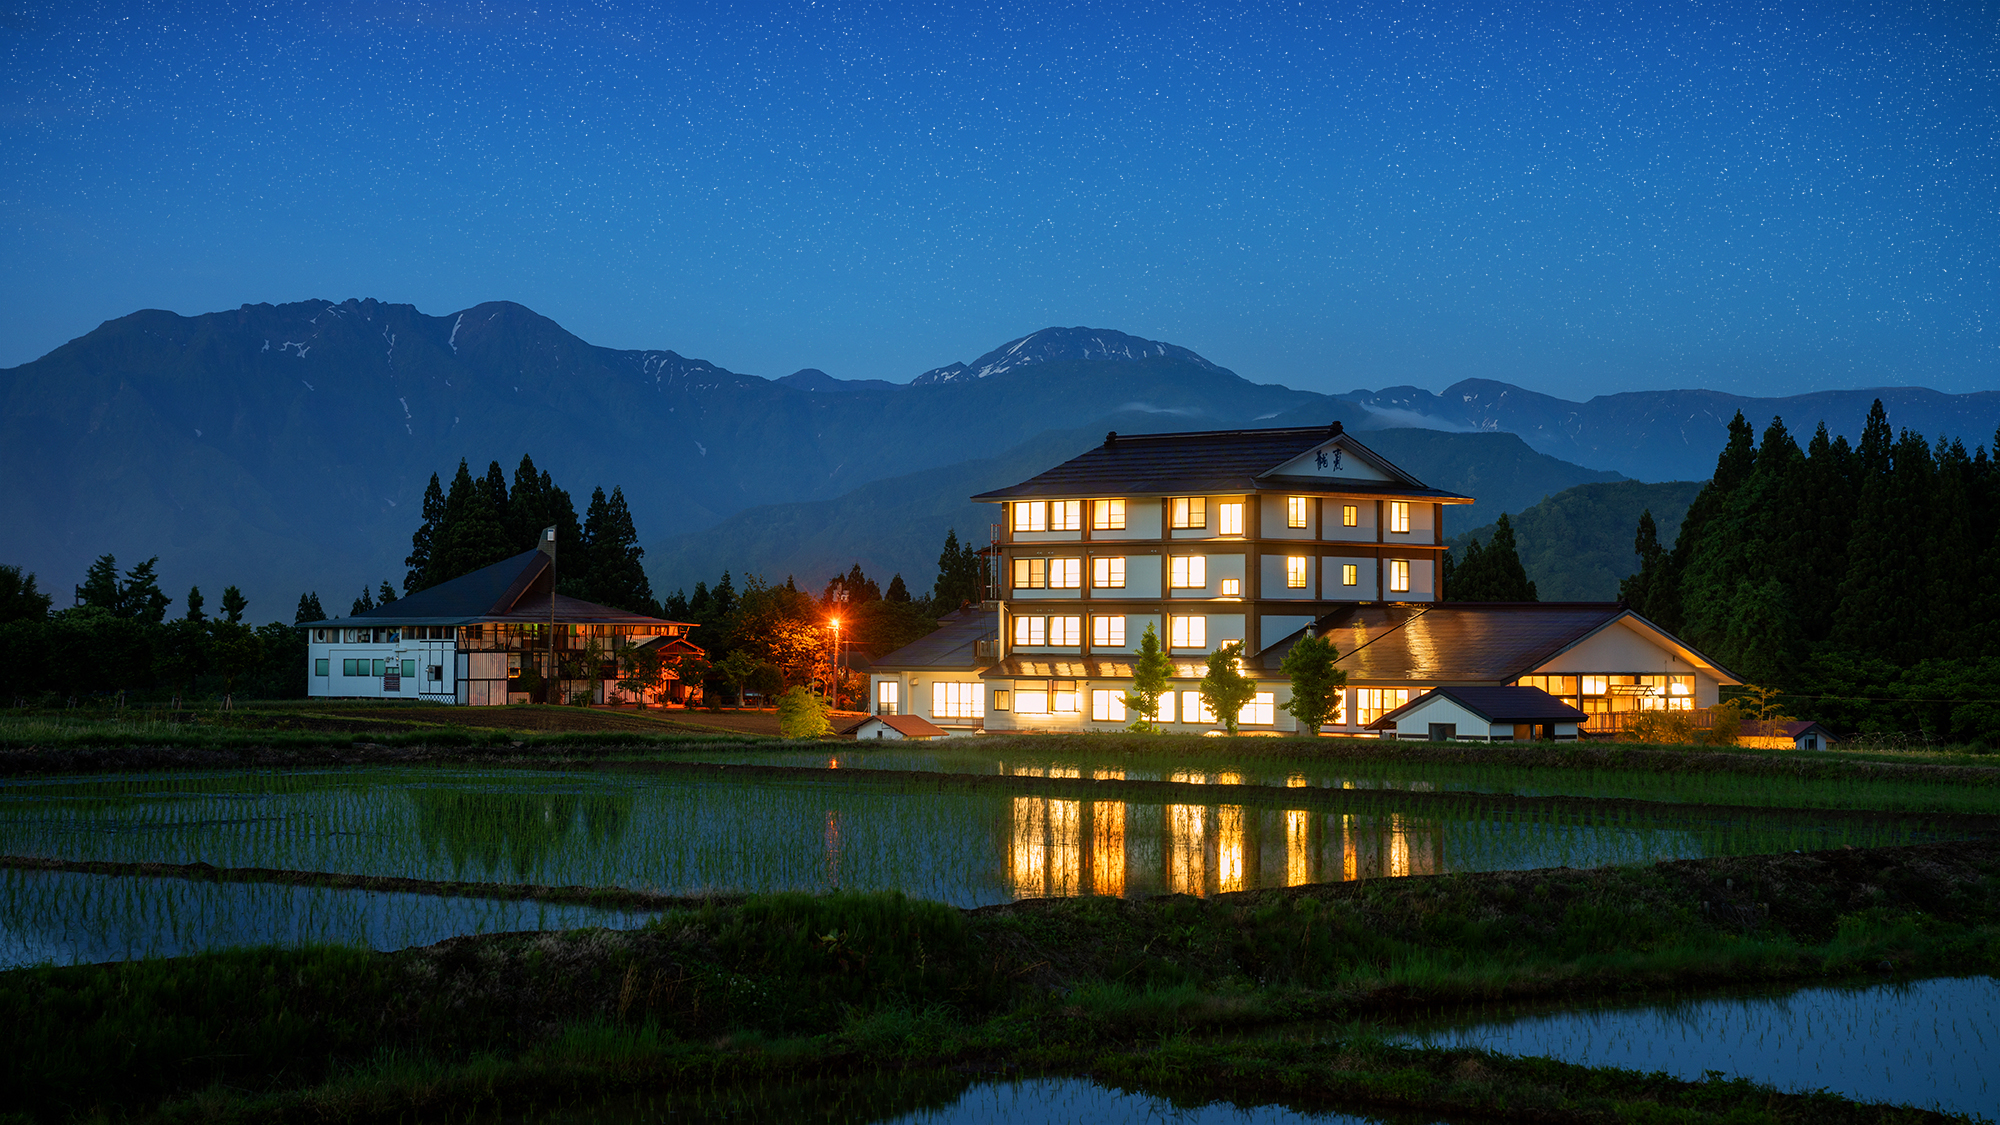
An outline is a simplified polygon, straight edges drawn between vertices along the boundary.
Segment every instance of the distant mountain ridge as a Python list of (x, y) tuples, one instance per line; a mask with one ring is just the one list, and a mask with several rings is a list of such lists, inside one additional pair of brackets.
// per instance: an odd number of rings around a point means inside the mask
[(1518, 434), (1536, 450), (1571, 462), (1610, 469), (1640, 480), (1703, 480), (1712, 474), (1730, 420), (1739, 409), (1759, 432), (1777, 415), (1803, 443), (1823, 420), (1831, 433), (1856, 440), (1872, 401), (1881, 398), (1894, 428), (1910, 428), (1933, 439), (1942, 434), (1964, 440), (1968, 447), (1993, 441), (2000, 424), (2000, 391), (1950, 395), (1924, 388), (1898, 387), (1827, 391), (1777, 398), (1755, 398), (1708, 390), (1672, 390), (1616, 393), (1576, 403), (1492, 380), (1468, 378), (1436, 394), (1410, 385), (1337, 395), (1399, 424)]
[[(434, 317), (407, 305), (353, 299), (254, 305), (190, 317), (149, 309), (116, 319), (30, 363), (0, 371), (0, 523), (8, 529), (2, 560), (37, 571), (43, 589), (64, 590), (102, 552), (129, 564), (159, 554), (162, 585), (178, 600), (190, 585), (243, 587), (258, 620), (287, 615), (302, 590), (317, 590), (328, 606), (384, 579), (399, 580), (429, 475), (531, 455), (583, 504), (593, 486), (622, 485), (663, 585), (708, 577), (709, 557), (667, 548), (754, 509), (833, 502), (869, 485), (1005, 458), (1045, 436), (1101, 426), (1134, 432), (1343, 423), (1357, 431), (1423, 424), (1390, 441), (1445, 441), (1438, 453), (1464, 472), (1450, 484), (1489, 500), (1547, 484), (1558, 488), (1606, 476), (1706, 478), (1722, 443), (1721, 426), (1739, 405), (1760, 425), (1776, 408), (1803, 436), (1820, 413), (1856, 426), (1874, 392), (1835, 392), (1775, 401), (1682, 391), (1606, 396), (1578, 405), (1491, 381), (1465, 381), (1441, 396), (1409, 387), (1334, 396), (1251, 382), (1183, 347), (1096, 328), (1045, 328), (904, 386), (881, 380), (837, 380), (812, 367), (772, 381), (665, 349), (618, 350), (591, 345), (526, 307), (501, 300)], [(2000, 394), (1950, 396), (1917, 390), (1882, 392), (1893, 423), (1977, 439), (2000, 423)], [(840, 526), (815, 530), (802, 514), (797, 537), (710, 538), (715, 551), (742, 555), (733, 569), (775, 569), (778, 559), (746, 554), (814, 542), (845, 552), (855, 537)], [(868, 516), (870, 527), (910, 520), (910, 543), (939, 538), (943, 496), (909, 494), (910, 508)], [(1518, 442), (1458, 442), (1510, 432), (1568, 467), (1544, 473)], [(883, 556), (894, 567), (926, 558), (914, 545)], [(668, 556), (701, 567), (684, 577)]]
[(923, 386), (989, 378), (1031, 364), (1070, 361), (1093, 361), (1132, 362), (1152, 358), (1174, 358), (1217, 373), (1227, 372), (1189, 349), (1158, 341), (1149, 341), (1117, 331), (1079, 327), (1066, 328), (1050, 327), (1009, 342), (977, 358), (970, 364), (956, 363), (926, 371), (913, 379), (910, 386)]

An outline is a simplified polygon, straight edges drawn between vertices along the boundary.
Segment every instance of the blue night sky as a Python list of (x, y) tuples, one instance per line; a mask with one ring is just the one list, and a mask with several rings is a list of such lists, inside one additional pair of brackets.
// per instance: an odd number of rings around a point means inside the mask
[(446, 3), (14, 4), (0, 28), (0, 366), (28, 360), (110, 318), (147, 306), (194, 314), (251, 302), (372, 296), (442, 314), (489, 298), (519, 300), (599, 345), (666, 348), (768, 378), (813, 365), (840, 377), (902, 380), (1049, 324), (1113, 328), (1188, 346), (1254, 380), (1324, 390), (1494, 377), (1569, 397), (1665, 386), (1707, 386), (1759, 395), (1896, 383), (1958, 391), (2000, 388), (2000, 5), (1635, 3), (1623, 5), (1232, 4)]

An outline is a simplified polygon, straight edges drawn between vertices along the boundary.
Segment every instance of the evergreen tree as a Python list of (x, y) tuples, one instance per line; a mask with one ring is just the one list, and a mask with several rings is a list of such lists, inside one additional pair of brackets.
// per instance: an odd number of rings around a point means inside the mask
[(326, 616), (315, 592), (301, 594), (295, 614), (294, 624), (302, 624), (307, 622), (325, 620)]
[(498, 514), (493, 507), (489, 482), (475, 481), (463, 459), (445, 499), (443, 514), (435, 535), (431, 565), (426, 568), (424, 586), (429, 588), (500, 561), (520, 551), (508, 551)]
[(192, 586), (186, 597), (186, 609), (184, 617), (187, 621), (198, 623), (204, 621), (206, 617), (204, 610), (205, 601), (198, 586)]
[(738, 597), (733, 585), (730, 572), (725, 571), (714, 588), (709, 593), (711, 618), (705, 620), (720, 624), (726, 622), (736, 613), (738, 606)]
[(662, 616), (668, 620), (679, 621), (689, 621), (691, 612), (688, 597), (683, 589), (678, 589), (662, 602)]
[(1465, 549), (1465, 557), (1452, 569), (1447, 597), (1451, 601), (1499, 602), (1529, 602), (1539, 600), (1535, 584), (1527, 579), (1523, 565), (1520, 560), (1510, 518), (1503, 513), (1495, 523), (1491, 541), (1482, 548), (1476, 539), (1469, 541)]
[(1138, 659), (1134, 662), (1133, 690), (1125, 695), (1124, 700), (1128, 712), (1134, 715), (1133, 730), (1152, 730), (1158, 717), (1160, 699), (1169, 688), (1172, 666), (1162, 649), (1154, 624), (1149, 621), (1140, 640)]
[(1620, 601), (1643, 617), (1651, 618), (1650, 597), (1662, 580), (1662, 571), (1666, 562), (1666, 553), (1659, 541), (1656, 523), (1649, 509), (1642, 512), (1635, 534), (1634, 549), (1640, 560), (1640, 567), (1637, 572), (1621, 580), (1619, 588)]
[[(526, 550), (537, 545), (536, 537), (547, 525), (547, 497), (544, 492), (544, 476), (537, 471), (530, 456), (524, 453), (514, 475), (512, 490), (504, 515), (503, 522), (507, 543), (519, 550)], [(558, 540), (561, 546), (569, 545)]]
[[(1783, 678), (1802, 656), (1790, 584), (1797, 571), (1789, 562), (1811, 536), (1812, 524), (1804, 500), (1805, 460), (1781, 419), (1775, 417), (1751, 455), (1751, 470), (1709, 515), (1702, 541), (1691, 547), (1678, 581), (1684, 638), (1730, 668), (1763, 681)], [(1745, 623), (1756, 620), (1758, 632)]]
[(165, 609), (173, 600), (164, 595), (159, 588), (155, 568), (158, 560), (156, 556), (127, 571), (120, 595), (121, 615), (150, 624), (157, 624), (164, 620)]
[(1754, 466), (1754, 430), (1739, 410), (1728, 426), (1728, 438), (1718, 460), (1716, 471), (1692, 503), (1684, 519), (1675, 546), (1662, 570), (1662, 579), (1648, 597), (1655, 612), (1648, 617), (1668, 632), (1678, 634), (1684, 629), (1684, 604), (1682, 580), (1697, 544), (1703, 540), (1708, 523), (1719, 516), (1737, 487), (1747, 479)]
[(221, 603), (225, 619), (229, 624), (240, 624), (244, 612), (247, 608), (247, 600), (237, 587), (232, 585), (225, 588)]
[(354, 600), (351, 607), (350, 616), (358, 616), (376, 608), (369, 589), (364, 585), (359, 597)]
[(1921, 551), (1925, 571), (1925, 650), (1928, 655), (1958, 659), (1976, 657), (1983, 642), (1968, 610), (1979, 601), (1974, 593), (1983, 543), (1978, 539), (1975, 524), (1974, 495), (1978, 488), (1974, 462), (1961, 442), (1939, 440), (1934, 453), (1935, 476), (1926, 536)]
[(1810, 647), (1826, 643), (1833, 627), (1841, 584), (1848, 565), (1848, 539), (1858, 499), (1854, 478), (1853, 451), (1844, 437), (1830, 439), (1823, 421), (1807, 445), (1804, 478), (1806, 535), (1787, 562), (1794, 568), (1793, 597), (1802, 611), (1797, 620), (1801, 644)]
[(0, 564), (0, 624), (21, 620), (40, 620), (46, 618), (52, 602), (51, 596), (39, 591), (36, 586), (36, 575), (31, 572), (24, 573), (20, 566)]
[(412, 537), (412, 551), (404, 562), (408, 569), (404, 583), (404, 593), (413, 593), (437, 584), (426, 577), (431, 568), (436, 537), (444, 518), (446, 502), (438, 475), (433, 473), (422, 500), (422, 523)]
[(648, 614), (656, 612), (649, 581), (642, 563), (644, 549), (639, 546), (637, 533), (621, 488), (615, 486), (608, 498), (601, 488), (595, 490), (586, 516), (583, 537), (587, 544), (587, 570), (584, 577), (588, 600), (630, 612)]
[(900, 573), (892, 575), (892, 580), (884, 597), (886, 601), (902, 604), (910, 603), (912, 599)]
[(1928, 617), (1922, 602), (1928, 593), (1924, 561), (1915, 556), (1927, 540), (1932, 460), (1927, 442), (1906, 430), (1901, 440), (1889, 441), (1887, 421), (1877, 400), (1857, 452), (1858, 469), (1862, 477), (1859, 502), (1849, 539), (1849, 565), (1841, 586), (1839, 608), (1831, 637), (1838, 645), (1856, 653), (1873, 652), (1901, 665), (1913, 664), (1924, 655)]
[(1211, 653), (1206, 660), (1206, 672), (1198, 687), (1200, 696), (1218, 721), (1222, 722), (1227, 733), (1232, 736), (1237, 735), (1241, 708), (1252, 699), (1256, 691), (1255, 683), (1243, 674), (1238, 666), (1243, 650), (1242, 642), (1232, 642)]
[(82, 605), (103, 609), (116, 615), (123, 616), (122, 588), (114, 556), (107, 553), (94, 561), (87, 570), (85, 580), (78, 588), (78, 595)]
[(838, 600), (854, 607), (881, 600), (879, 588), (875, 581), (866, 577), (857, 561), (845, 574), (837, 575), (830, 580), (822, 596), (822, 600), (830, 604)]
[[(510, 498), (505, 474), (496, 459), (489, 463), (489, 470), (479, 482), (480, 488), (485, 495), (500, 529), (501, 542), (511, 547), (512, 543), (507, 537), (507, 530), (510, 525)], [(525, 545), (506, 552), (512, 555), (526, 549)]]
[(954, 529), (948, 529), (947, 537), (939, 559), (939, 572), (933, 594), (935, 611), (940, 616), (956, 610), (962, 605), (979, 602), (984, 595), (983, 560), (977, 549), (960, 543)]
[(1332, 642), (1309, 631), (1288, 650), (1280, 668), (1290, 679), (1291, 697), (1282, 707), (1295, 718), (1301, 731), (1308, 737), (1315, 737), (1321, 727), (1340, 710), (1343, 689), (1347, 681), (1345, 672), (1335, 667), (1337, 653)]

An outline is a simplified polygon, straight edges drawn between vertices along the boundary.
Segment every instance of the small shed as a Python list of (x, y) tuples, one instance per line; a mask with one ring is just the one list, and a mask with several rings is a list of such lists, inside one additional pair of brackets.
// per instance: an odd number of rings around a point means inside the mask
[(1838, 741), (1830, 730), (1815, 721), (1804, 720), (1778, 721), (1752, 721), (1743, 722), (1738, 740), (1739, 745), (1750, 748), (1771, 749), (1828, 750)]
[(1378, 731), (1382, 738), (1437, 741), (1526, 741), (1537, 739), (1576, 740), (1579, 725), (1588, 719), (1586, 713), (1537, 688), (1519, 687), (1439, 687), (1386, 714), (1365, 728)]
[(949, 737), (949, 732), (919, 716), (909, 715), (874, 715), (853, 728), (856, 740), (929, 740)]

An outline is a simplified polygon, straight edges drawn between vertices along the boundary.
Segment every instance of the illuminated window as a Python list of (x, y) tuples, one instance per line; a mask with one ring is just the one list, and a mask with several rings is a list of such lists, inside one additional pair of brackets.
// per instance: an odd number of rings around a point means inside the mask
[(1205, 556), (1173, 556), (1171, 560), (1171, 587), (1179, 589), (1197, 589), (1206, 587)]
[(1308, 526), (1308, 511), (1309, 497), (1289, 497), (1287, 501), (1287, 527), (1292, 528), (1304, 528)]
[(1387, 712), (1402, 706), (1409, 701), (1410, 689), (1392, 689), (1361, 688), (1355, 690), (1356, 724), (1362, 726), (1370, 724)]
[(1218, 535), (1242, 535), (1244, 524), (1244, 504), (1240, 502), (1226, 502), (1218, 505)]
[(1016, 689), (1014, 696), (1014, 708), (1017, 713), (1045, 715), (1049, 713), (1050, 694), (1045, 687), (1034, 689)]
[(1351, 587), (1358, 585), (1358, 564), (1343, 564), (1341, 569), (1343, 585)]
[(984, 713), (985, 684), (973, 682), (938, 682), (933, 685), (933, 697), (932, 714), (933, 718), (982, 718)]
[(1212, 711), (1202, 699), (1198, 691), (1184, 691), (1180, 693), (1180, 711), (1182, 717), (1180, 721), (1190, 723), (1212, 724), (1217, 721)]
[(1038, 589), (1047, 587), (1048, 560), (1040, 558), (1018, 558), (1013, 561), (1014, 580), (1013, 584), (1015, 589)]
[(1389, 560), (1386, 565), (1388, 573), (1388, 581), (1390, 592), (1406, 592), (1410, 589), (1409, 568), (1409, 560)]
[(1102, 499), (1093, 502), (1092, 526), (1094, 530), (1123, 530), (1126, 526), (1126, 501), (1122, 499)]
[(1406, 502), (1389, 502), (1389, 531), (1393, 533), (1408, 533), (1410, 529), (1410, 504)]
[(1048, 619), (1048, 643), (1053, 646), (1075, 646), (1079, 644), (1081, 621), (1081, 616), (1055, 616)]
[(1176, 706), (1177, 692), (1167, 691), (1162, 693), (1158, 701), (1158, 721), (1164, 723), (1173, 723), (1177, 721), (1176, 712)]
[(1246, 725), (1275, 725), (1275, 695), (1271, 692), (1262, 692), (1254, 695), (1239, 714), (1239, 723)]
[(1081, 501), (1071, 500), (1050, 502), (1049, 507), (1049, 531), (1075, 531), (1080, 529), (1081, 509)]
[(1235, 597), (1240, 596), (1240, 580), (1232, 578), (1227, 578), (1220, 581), (1220, 596), (1227, 597)]
[(1206, 648), (1206, 616), (1176, 616), (1171, 618), (1170, 646), (1174, 648)]
[(1049, 588), (1074, 589), (1081, 587), (1081, 559), (1075, 558), (1049, 560), (1049, 576), (1048, 584)]
[(1042, 501), (1018, 502), (1013, 503), (1013, 530), (1017, 532), (1039, 532), (1047, 530), (1047, 503)]
[(877, 682), (877, 715), (898, 715), (900, 686), (897, 681), (886, 680)]
[(1608, 694), (1608, 677), (1601, 675), (1586, 675), (1581, 677), (1581, 693), (1586, 696), (1602, 696)]
[(1063, 714), (1077, 713), (1080, 709), (1080, 696), (1075, 681), (1053, 681), (1050, 696), (1050, 712)]
[(993, 696), (993, 706), (996, 711), (1008, 711), (1011, 706), (1011, 689), (995, 689)]
[(1099, 647), (1122, 647), (1126, 644), (1125, 631), (1126, 618), (1121, 615), (1099, 615), (1092, 618), (1092, 645)]
[(1093, 586), (1100, 589), (1117, 588), (1124, 588), (1126, 584), (1126, 559), (1122, 557), (1099, 557), (1093, 559)]
[(1287, 571), (1287, 588), (1304, 589), (1307, 585), (1308, 559), (1303, 556), (1291, 556), (1286, 559)]
[(1206, 500), (1200, 496), (1190, 498), (1175, 498), (1171, 500), (1171, 528), (1176, 529), (1201, 529), (1206, 527)]
[(1014, 619), (1014, 645), (1019, 646), (1040, 646), (1046, 644), (1046, 618), (1037, 616), (1021, 616)]
[(1123, 691), (1099, 690), (1091, 691), (1091, 718), (1095, 721), (1124, 722), (1127, 717)]

